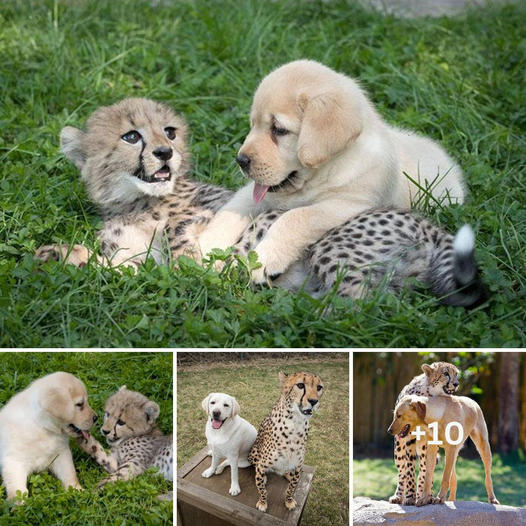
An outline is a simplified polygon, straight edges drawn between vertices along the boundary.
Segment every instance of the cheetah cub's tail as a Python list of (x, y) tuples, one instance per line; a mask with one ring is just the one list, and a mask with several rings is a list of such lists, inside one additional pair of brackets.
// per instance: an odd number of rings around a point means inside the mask
[(475, 307), (485, 301), (486, 293), (480, 278), (478, 269), (474, 255), (475, 239), (473, 231), (469, 225), (464, 225), (459, 229), (452, 242), (452, 251), (443, 252), (434, 258), (431, 271), (432, 275), (432, 288), (435, 294), (441, 296), (442, 304), (469, 307)]

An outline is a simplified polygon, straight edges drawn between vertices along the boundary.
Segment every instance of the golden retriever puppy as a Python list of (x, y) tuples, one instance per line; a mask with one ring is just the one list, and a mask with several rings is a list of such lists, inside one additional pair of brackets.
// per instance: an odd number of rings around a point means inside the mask
[[(457, 481), (455, 466), (459, 452), (468, 436), (472, 439), (482, 459), (485, 470), (485, 483), (489, 503), (499, 504), (493, 490), (491, 472), (492, 456), (488, 438), (488, 431), (481, 408), (474, 400), (463, 396), (435, 396), (431, 397), (414, 395), (409, 395), (402, 398), (395, 408), (393, 420), (387, 432), (402, 438), (415, 431), (419, 425), (425, 436), (416, 435), (418, 449), (427, 447), (425, 464), (419, 467), (424, 471), (424, 485), (422, 495), (418, 495), (416, 506), (434, 503), (444, 503), (449, 490), (449, 501), (456, 500)], [(436, 499), (432, 496), (433, 475), (439, 446), (445, 449), (445, 465), (440, 490)], [(433, 444), (437, 439), (442, 444)], [(434, 432), (432, 426), (437, 426)]]
[(255, 282), (263, 282), (268, 277), (280, 274), (301, 257), (306, 248), (328, 231), (367, 210), (380, 207), (407, 209), (416, 198), (419, 188), (405, 176), (404, 171), (422, 187), (430, 188), (434, 199), (461, 202), (465, 199), (461, 170), (438, 144), (413, 132), (399, 129), (387, 124), (376, 111), (366, 94), (354, 80), (314, 61), (300, 60), (285, 64), (265, 77), (255, 93), (250, 116), (251, 129), (238, 154), (237, 162), (252, 182), (240, 189), (218, 213), (199, 238), (200, 251), (204, 256), (214, 248), (224, 249), (234, 244), (253, 217), (264, 211), (277, 209), (286, 211), (273, 225), (255, 249), (263, 266), (252, 275)]
[(84, 385), (77, 377), (65, 372), (55, 372), (33, 382), (23, 391), (13, 396), (0, 411), (0, 464), (3, 483), (6, 488), (8, 499), (15, 499), (17, 491), (27, 493), (27, 477), (32, 473), (40, 472), (48, 468), (62, 483), (65, 488), (82, 489), (77, 478), (69, 445), (69, 436), (89, 438), (88, 431), (96, 420), (96, 415), (88, 403), (88, 396)]

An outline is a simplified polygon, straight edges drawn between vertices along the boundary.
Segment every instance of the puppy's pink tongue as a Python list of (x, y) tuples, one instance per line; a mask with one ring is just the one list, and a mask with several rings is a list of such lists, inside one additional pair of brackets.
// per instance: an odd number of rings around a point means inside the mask
[(218, 429), (222, 426), (223, 422), (219, 420), (214, 420), (216, 419), (212, 420), (212, 426), (214, 429)]
[(257, 205), (258, 204), (262, 201), (267, 192), (270, 186), (266, 186), (255, 183), (253, 193), (253, 198)]
[(89, 433), (84, 430), (81, 430), (82, 435), (85, 440), (88, 441), (89, 439)]

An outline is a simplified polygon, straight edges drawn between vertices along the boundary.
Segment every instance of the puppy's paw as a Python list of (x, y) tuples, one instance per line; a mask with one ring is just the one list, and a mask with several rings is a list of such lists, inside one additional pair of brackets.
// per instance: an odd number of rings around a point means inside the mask
[(252, 271), (251, 278), (255, 284), (269, 283), (285, 272), (291, 262), (288, 258), (278, 256), (274, 248), (271, 243), (267, 243), (263, 241), (256, 248), (256, 252), (258, 256), (258, 260), (261, 264), (261, 267)]
[(416, 500), (416, 506), (422, 506), (430, 504), (432, 504), (434, 499), (432, 496), (433, 495), (425, 495)]
[(285, 505), (288, 510), (293, 510), (296, 506), (296, 501), (292, 498), (287, 498), (285, 502)]
[(214, 473), (214, 469), (211, 467), (202, 472), (202, 477), (207, 478), (211, 477)]
[(232, 484), (229, 490), (229, 494), (233, 496), (235, 496), (241, 493), (241, 490), (239, 485), (237, 483), (236, 485)]
[(222, 465), (218, 466), (218, 468), (216, 468), (215, 473), (216, 475), (220, 475), (224, 470), (226, 466), (220, 466)]
[(402, 499), (400, 496), (394, 495), (389, 498), (389, 502), (395, 504), (400, 504), (402, 503)]
[(259, 511), (266, 512), (267, 508), (267, 503), (260, 500), (258, 500), (256, 504), (256, 507)]
[(500, 503), (497, 499), (496, 497), (493, 497), (488, 499), (489, 503), (497, 505), (501, 504)]

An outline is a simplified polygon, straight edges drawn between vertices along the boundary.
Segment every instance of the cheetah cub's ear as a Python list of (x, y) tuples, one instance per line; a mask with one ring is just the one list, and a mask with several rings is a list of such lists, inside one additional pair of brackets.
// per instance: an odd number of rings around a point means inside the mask
[(208, 405), (210, 397), (213, 394), (211, 393), (206, 397), (204, 398), (201, 404), (202, 408), (207, 414), (208, 416), (209, 409), (209, 405)]
[(154, 422), (157, 418), (159, 416), (160, 410), (158, 404), (152, 401), (148, 401), (144, 406), (144, 408), (146, 416), (148, 422)]
[(61, 150), (69, 160), (73, 162), (79, 169), (82, 169), (86, 160), (86, 155), (83, 144), (86, 133), (79, 129), (71, 126), (67, 126), (62, 129), (60, 136), (60, 140)]
[(280, 371), (279, 374), (279, 379), (281, 384), (283, 384), (286, 380), (288, 377), (289, 376), (282, 371)]
[(422, 370), (426, 375), (428, 377), (432, 374), (434, 370), (431, 366), (427, 364), (423, 364), (422, 366)]
[(240, 414), (240, 406), (236, 399), (237, 398), (231, 397), (232, 401), (232, 408), (233, 406), (232, 415), (233, 417)]

